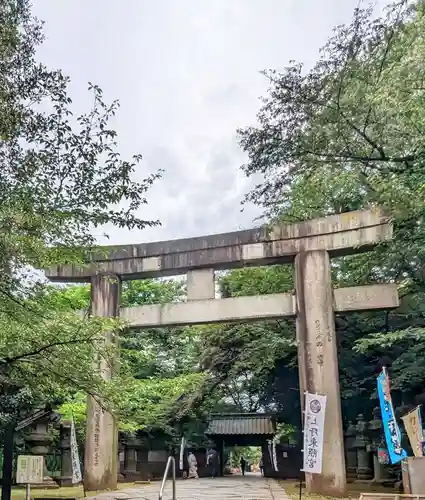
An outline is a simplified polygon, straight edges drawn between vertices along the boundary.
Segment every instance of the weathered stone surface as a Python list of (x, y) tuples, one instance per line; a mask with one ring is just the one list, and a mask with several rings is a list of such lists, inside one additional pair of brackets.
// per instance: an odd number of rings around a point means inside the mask
[(187, 276), (187, 300), (195, 300), (214, 299), (215, 295), (214, 269), (210, 269), (200, 269), (188, 271)]
[(276, 295), (270, 295), (217, 299), (192, 300), (187, 302), (149, 305), (121, 309), (121, 317), (129, 322), (131, 327), (171, 326), (180, 325), (187, 325), (241, 321), (250, 321), (294, 315), (293, 296), (289, 294), (280, 294)]
[(399, 300), (397, 288), (396, 284), (379, 284), (373, 285), (338, 288), (333, 290), (333, 308), (335, 312), (356, 312), (364, 310), (382, 310), (396, 308), (399, 306)]
[(344, 444), (341, 411), (339, 377), (333, 303), (331, 274), (329, 254), (323, 250), (298, 254), (295, 261), (295, 268), (297, 303), (297, 320), (296, 324), (299, 361), (300, 389), (302, 401), (306, 392), (327, 395), (327, 403), (324, 428), (322, 474), (306, 474), (306, 483), (309, 491), (326, 495), (343, 497), (346, 492), (346, 478)]
[[(114, 417), (103, 409), (101, 405), (89, 395), (88, 399), (84, 467), (84, 485), (86, 491), (96, 491), (108, 489), (115, 489), (117, 485), (117, 427)], [(120, 281), (117, 276), (106, 274), (99, 274), (92, 277), (91, 313), (95, 316), (112, 317), (119, 316)], [(99, 369), (104, 379), (109, 379), (112, 374), (112, 369), (103, 358), (99, 360)], [(112, 342), (112, 333), (107, 333), (105, 342)]]
[(383, 213), (377, 210), (346, 213), (290, 225), (283, 225), (270, 228), (265, 226), (255, 229), (202, 237), (126, 246), (103, 247), (102, 252), (91, 256), (87, 265), (60, 265), (46, 271), (47, 277), (53, 281), (88, 282), (92, 274), (100, 271), (113, 273), (126, 280), (131, 279), (182, 274), (197, 268), (229, 269), (246, 265), (266, 265), (276, 263), (291, 262), (299, 251), (327, 250), (334, 256), (367, 250), (379, 241), (391, 239), (392, 229)]
[[(268, 295), (239, 297), (223, 299), (211, 299), (193, 300), (183, 303), (176, 303), (147, 305), (122, 309), (120, 314), (122, 318), (129, 322), (130, 327), (139, 328), (157, 326), (170, 326), (242, 321), (258, 321), (296, 315), (295, 297), (290, 294), (270, 294)], [(378, 309), (389, 309), (398, 307), (399, 302), (396, 285), (389, 284), (342, 288), (333, 290), (333, 307), (336, 312), (345, 312)], [(197, 291), (202, 297), (206, 297), (207, 293), (201, 289)]]

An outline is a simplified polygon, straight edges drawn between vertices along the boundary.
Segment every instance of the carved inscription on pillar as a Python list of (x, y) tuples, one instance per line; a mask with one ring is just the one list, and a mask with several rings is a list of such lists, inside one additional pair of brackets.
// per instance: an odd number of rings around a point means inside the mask
[(100, 442), (101, 422), (101, 418), (103, 411), (99, 404), (95, 404), (94, 419), (93, 445), (93, 463), (96, 467), (99, 465), (100, 455)]
[(335, 496), (343, 496), (346, 488), (345, 463), (341, 414), (338, 365), (335, 336), (334, 331), (333, 296), (330, 271), (330, 262), (328, 254), (322, 251), (314, 251), (298, 254), (295, 260), (296, 296), (297, 306), (297, 334), (299, 357), (300, 388), (302, 392), (306, 391), (327, 396), (327, 405), (324, 429), (323, 464), (322, 474), (306, 474), (307, 487), (309, 491)]
[[(84, 464), (84, 484), (86, 491), (95, 491), (111, 489), (115, 489), (117, 485), (117, 427), (114, 417), (103, 408), (101, 403), (90, 396), (88, 399), (87, 414), (85, 455)], [(93, 316), (108, 317), (114, 317), (118, 315), (119, 307), (120, 281), (117, 276), (105, 274), (98, 274), (92, 278), (92, 295), (91, 312)], [(113, 367), (104, 360), (99, 358), (99, 372), (104, 379), (109, 379), (112, 375)], [(110, 332), (105, 334), (104, 343), (110, 343), (114, 337)]]
[(324, 345), (323, 339), (324, 337), (321, 327), (320, 321), (316, 319), (314, 323), (315, 324), (316, 342), (316, 348), (318, 352), (317, 355), (317, 365), (322, 366), (324, 362), (324, 356), (322, 352)]

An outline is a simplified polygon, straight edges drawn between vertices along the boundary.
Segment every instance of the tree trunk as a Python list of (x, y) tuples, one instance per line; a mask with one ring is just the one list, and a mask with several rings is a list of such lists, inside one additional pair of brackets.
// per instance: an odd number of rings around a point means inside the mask
[(14, 425), (11, 425), (5, 430), (3, 446), (3, 450), (2, 489), (1, 500), (11, 500), (12, 475), (13, 469), (13, 457), (14, 435)]

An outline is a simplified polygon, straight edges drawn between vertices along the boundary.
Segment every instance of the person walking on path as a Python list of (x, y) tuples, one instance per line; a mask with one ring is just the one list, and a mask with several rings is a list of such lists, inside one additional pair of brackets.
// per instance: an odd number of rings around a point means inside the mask
[(190, 452), (188, 456), (189, 472), (188, 478), (192, 478), (197, 479), (199, 478), (198, 471), (198, 467), (197, 460), (193, 452)]
[(211, 474), (212, 478), (216, 478), (218, 474), (218, 470), (219, 464), (218, 455), (215, 449), (210, 449), (208, 455), (207, 460), (207, 464), (211, 469)]
[(244, 477), (245, 473), (246, 462), (244, 458), (244, 457), (241, 457), (240, 461), (241, 471), (241, 472)]
[(263, 458), (261, 458), (259, 464), (260, 471), (262, 476), (264, 476), (264, 463)]

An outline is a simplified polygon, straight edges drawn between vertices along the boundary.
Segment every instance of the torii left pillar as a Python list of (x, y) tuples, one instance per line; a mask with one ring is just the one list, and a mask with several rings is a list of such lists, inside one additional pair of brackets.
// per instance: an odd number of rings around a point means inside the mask
[[(118, 435), (117, 424), (114, 416), (105, 410), (93, 397), (89, 395), (87, 405), (87, 415), (85, 449), (84, 466), (84, 486), (86, 491), (112, 490), (117, 488), (117, 449)], [(120, 291), (120, 278), (114, 274), (100, 273), (91, 278), (91, 316), (108, 317), (117, 317), (119, 313)], [(112, 378), (113, 367), (102, 357), (99, 361), (99, 370), (105, 380)], [(107, 332), (104, 341), (108, 343), (114, 343), (113, 332)]]

